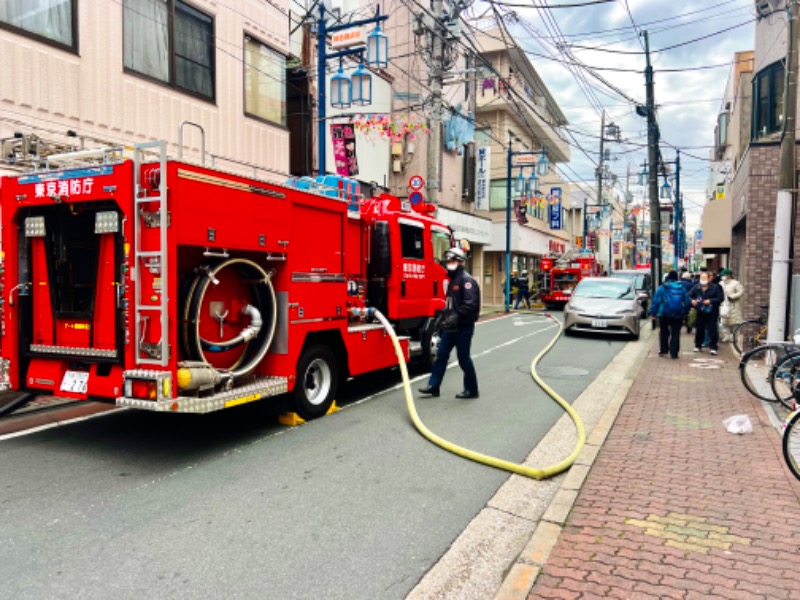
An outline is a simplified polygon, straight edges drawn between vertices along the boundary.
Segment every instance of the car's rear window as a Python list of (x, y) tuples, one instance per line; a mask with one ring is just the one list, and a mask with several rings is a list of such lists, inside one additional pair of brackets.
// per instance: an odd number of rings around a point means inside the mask
[(578, 297), (604, 298), (613, 299), (625, 299), (634, 297), (634, 289), (630, 282), (610, 279), (592, 279), (581, 281), (574, 291), (573, 296)]

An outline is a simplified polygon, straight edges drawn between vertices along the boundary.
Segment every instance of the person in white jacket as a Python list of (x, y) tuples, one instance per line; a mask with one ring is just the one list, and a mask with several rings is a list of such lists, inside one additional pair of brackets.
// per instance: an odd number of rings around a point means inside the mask
[(744, 291), (742, 284), (737, 280), (732, 277), (732, 271), (728, 269), (722, 269), (720, 272), (721, 280), (721, 285), (723, 289), (729, 309), (728, 314), (720, 317), (721, 325), (721, 341), (728, 342), (732, 341), (732, 329), (743, 320), (741, 305), (741, 301)]

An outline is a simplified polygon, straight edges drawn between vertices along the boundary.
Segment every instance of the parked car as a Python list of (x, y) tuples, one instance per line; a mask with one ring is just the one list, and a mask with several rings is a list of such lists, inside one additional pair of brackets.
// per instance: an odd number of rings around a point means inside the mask
[(639, 269), (634, 269), (630, 270), (622, 270), (614, 271), (612, 277), (623, 277), (633, 280), (637, 295), (639, 297), (642, 308), (641, 314), (642, 318), (646, 317), (653, 293), (652, 286), (652, 278), (650, 272)]
[(575, 332), (595, 332), (631, 336), (635, 339), (639, 339), (641, 305), (634, 283), (631, 279), (622, 277), (593, 277), (583, 279), (576, 287), (564, 309), (564, 331), (567, 336)]

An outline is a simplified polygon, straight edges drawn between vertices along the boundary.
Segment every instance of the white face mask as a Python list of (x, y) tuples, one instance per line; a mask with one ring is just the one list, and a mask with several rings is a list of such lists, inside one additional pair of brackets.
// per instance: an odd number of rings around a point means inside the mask
[(704, 286), (708, 285), (709, 281), (708, 278), (700, 278), (700, 280), (699, 281), (702, 286)]
[(448, 271), (455, 271), (458, 267), (460, 263), (457, 261), (448, 261), (446, 267)]

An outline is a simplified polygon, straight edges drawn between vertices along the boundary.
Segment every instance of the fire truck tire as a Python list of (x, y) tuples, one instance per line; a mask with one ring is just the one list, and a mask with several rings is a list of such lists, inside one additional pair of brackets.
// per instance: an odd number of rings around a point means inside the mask
[(441, 339), (439, 333), (434, 327), (435, 319), (428, 319), (422, 331), (421, 339), (422, 349), (422, 365), (425, 370), (430, 370), (433, 366)]
[(339, 381), (339, 369), (334, 355), (328, 347), (320, 345), (311, 345), (304, 350), (298, 362), (297, 379), (293, 392), (293, 410), (306, 421), (318, 418), (327, 414), (335, 398)]

